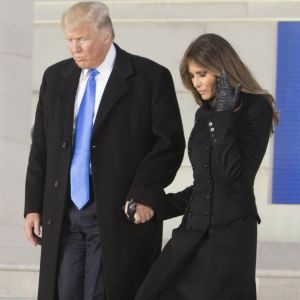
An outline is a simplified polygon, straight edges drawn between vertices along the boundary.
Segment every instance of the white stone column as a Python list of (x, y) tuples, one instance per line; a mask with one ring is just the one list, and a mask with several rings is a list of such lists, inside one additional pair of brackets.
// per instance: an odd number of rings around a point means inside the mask
[(0, 124), (0, 226), (4, 227), (16, 224), (20, 224), (23, 220), (22, 216), (24, 203), (24, 180), (26, 168), (30, 138), (32, 91), (32, 48), (33, 32), (32, 28), (33, 16), (33, 0), (2, 0), (0, 12)]

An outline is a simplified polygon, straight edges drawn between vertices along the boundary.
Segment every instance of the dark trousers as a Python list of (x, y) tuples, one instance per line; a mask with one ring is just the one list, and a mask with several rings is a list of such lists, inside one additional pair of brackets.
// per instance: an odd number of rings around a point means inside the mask
[(102, 254), (101, 247), (101, 240), (99, 232), (99, 225), (97, 220), (96, 203), (92, 200), (84, 207), (79, 211), (75, 205), (71, 204), (66, 211), (61, 235), (60, 252), (60, 261), (58, 273), (58, 288), (59, 300), (105, 300), (105, 289), (103, 277), (101, 258)]

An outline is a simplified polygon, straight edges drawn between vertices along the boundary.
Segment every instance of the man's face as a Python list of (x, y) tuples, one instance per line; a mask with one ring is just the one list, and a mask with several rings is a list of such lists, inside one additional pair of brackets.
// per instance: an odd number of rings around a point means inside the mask
[(69, 49), (77, 65), (81, 68), (94, 68), (98, 66), (103, 62), (110, 47), (111, 43), (110, 32), (106, 29), (99, 30), (97, 31), (93, 25), (88, 23), (85, 23), (78, 27), (69, 29), (70, 28), (66, 28), (65, 33), (65, 37), (68, 44)]

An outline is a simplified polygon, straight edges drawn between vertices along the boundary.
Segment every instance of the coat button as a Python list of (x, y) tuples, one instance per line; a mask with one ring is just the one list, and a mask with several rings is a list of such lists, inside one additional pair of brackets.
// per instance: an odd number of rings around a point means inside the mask
[(59, 187), (60, 183), (58, 180), (55, 180), (53, 185), (55, 188)]
[(216, 144), (217, 142), (217, 138), (215, 138), (217, 137), (213, 138), (213, 143)]
[(206, 163), (204, 163), (203, 166), (206, 170), (208, 168), (208, 164)]
[(210, 127), (214, 124), (211, 122), (212, 121), (208, 122), (208, 126)]
[(193, 200), (193, 196), (189, 196), (191, 197), (188, 199)]
[(68, 143), (67, 142), (63, 142), (61, 146), (64, 150), (65, 149), (68, 147)]
[(207, 210), (203, 213), (206, 215), (211, 215), (211, 211), (209, 210)]
[(207, 146), (206, 145), (204, 149), (206, 149), (204, 150), (208, 152), (209, 151), (209, 147)]
[(48, 219), (46, 223), (49, 227), (50, 226), (52, 225), (52, 220), (50, 219)]
[(211, 127), (210, 130), (212, 132), (214, 132), (215, 128), (214, 130), (214, 127)]
[(96, 149), (98, 147), (96, 145), (92, 145), (92, 149)]
[(206, 195), (205, 197), (208, 201), (211, 197), (210, 195)]

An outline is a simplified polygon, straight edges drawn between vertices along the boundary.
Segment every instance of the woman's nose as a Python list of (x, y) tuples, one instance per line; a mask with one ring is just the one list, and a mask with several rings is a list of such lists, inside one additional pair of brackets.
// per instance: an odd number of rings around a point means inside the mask
[(195, 78), (193, 82), (193, 84), (195, 88), (198, 87), (202, 85), (202, 80), (201, 82), (200, 78)]

